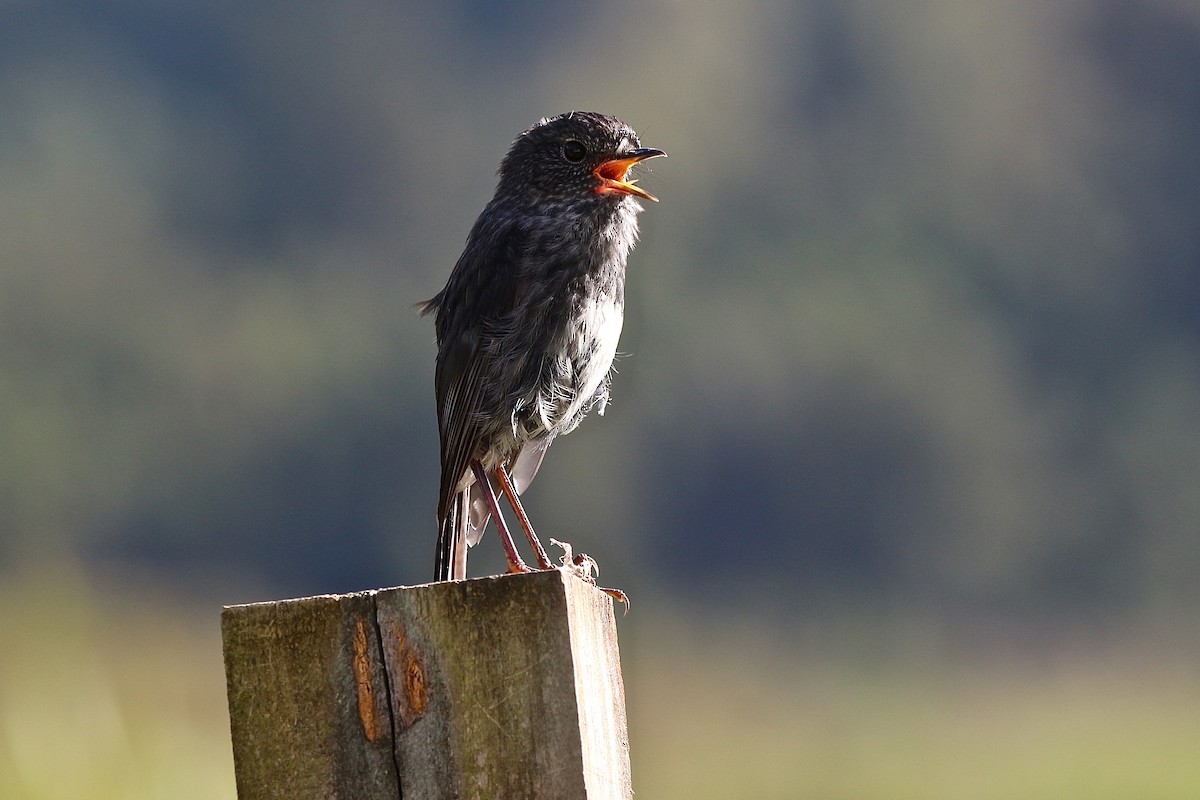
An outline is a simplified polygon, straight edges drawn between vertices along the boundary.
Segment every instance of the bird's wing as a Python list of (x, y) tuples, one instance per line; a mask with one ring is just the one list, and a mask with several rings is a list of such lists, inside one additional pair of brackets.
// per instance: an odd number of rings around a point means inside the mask
[(484, 346), (484, 338), (490, 322), (512, 310), (518, 301), (517, 261), (520, 257), (519, 230), (508, 228), (485, 236), (472, 235), (445, 289), (433, 302), (437, 303), (439, 343), (435, 382), (442, 459), (441, 484), (439, 496), (439, 518), (444, 519), (459, 485), (469, 470), (470, 462), (478, 447), (482, 431), (484, 384), (495, 379), (494, 365)]
[(480, 434), (478, 414), (482, 392), (481, 387), (482, 359), (478, 357), (478, 347), (461, 342), (450, 348), (444, 348), (439, 358), (436, 373), (439, 427), (441, 442), (441, 483), (439, 497), (439, 518), (445, 518), (458, 486), (469, 467), (470, 461), (477, 447)]

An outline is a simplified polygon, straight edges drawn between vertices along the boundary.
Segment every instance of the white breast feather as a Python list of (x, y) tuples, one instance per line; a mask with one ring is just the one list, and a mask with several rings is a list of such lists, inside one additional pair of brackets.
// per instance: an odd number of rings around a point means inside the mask
[(582, 352), (588, 345), (588, 337), (598, 341), (592, 368), (589, 372), (586, 384), (582, 387), (572, 413), (581, 405), (590, 399), (607, 375), (615, 356), (623, 324), (623, 310), (611, 297), (603, 296), (594, 300), (586, 311), (583, 332), (577, 336), (577, 346)]
[[(543, 421), (548, 429), (552, 422), (571, 420), (589, 403), (607, 375), (615, 355), (623, 323), (623, 311), (611, 297), (600, 295), (591, 299), (584, 308), (580, 324), (573, 333), (570, 345), (571, 357), (578, 364), (584, 360), (588, 362), (581, 372), (584, 382), (570, 394), (571, 399), (567, 406), (556, 404), (552, 412), (543, 416)], [(550, 409), (540, 409), (544, 412)]]

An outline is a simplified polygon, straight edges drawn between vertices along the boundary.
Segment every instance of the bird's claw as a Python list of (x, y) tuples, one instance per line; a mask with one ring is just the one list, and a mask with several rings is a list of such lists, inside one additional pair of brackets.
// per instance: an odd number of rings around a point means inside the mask
[(552, 538), (548, 541), (562, 549), (564, 553), (560, 559), (561, 567), (587, 582), (595, 585), (595, 579), (599, 571), (597, 562), (586, 554), (574, 554), (572, 544)]
[(598, 563), (590, 556), (584, 553), (574, 554), (572, 544), (552, 538), (548, 541), (562, 549), (564, 553), (560, 560), (562, 569), (569, 572), (584, 581), (598, 588), (603, 592), (624, 605), (624, 613), (628, 613), (630, 606), (630, 601), (626, 593), (621, 590), (597, 586), (596, 579), (599, 573)]
[(580, 553), (576, 555), (571, 559), (572, 567), (583, 579), (591, 583), (595, 584), (595, 578), (598, 577), (599, 569), (597, 562), (589, 555)]
[(628, 614), (631, 604), (628, 595), (620, 589), (610, 588), (598, 587), (601, 591), (623, 604), (624, 608), (623, 614)]

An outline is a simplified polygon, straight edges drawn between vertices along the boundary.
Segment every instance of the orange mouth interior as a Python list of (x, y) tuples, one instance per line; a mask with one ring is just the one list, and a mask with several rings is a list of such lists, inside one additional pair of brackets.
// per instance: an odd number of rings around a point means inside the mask
[(639, 157), (634, 158), (615, 159), (604, 162), (595, 169), (594, 174), (600, 181), (600, 185), (596, 191), (601, 194), (614, 193), (637, 196), (657, 203), (657, 199), (636, 185), (636, 179), (626, 180), (626, 176), (630, 168), (643, 159)]

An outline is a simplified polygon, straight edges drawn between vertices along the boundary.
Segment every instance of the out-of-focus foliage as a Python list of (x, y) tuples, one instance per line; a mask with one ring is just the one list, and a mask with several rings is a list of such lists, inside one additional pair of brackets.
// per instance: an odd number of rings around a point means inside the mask
[(628, 322), (611, 411), (556, 446), (529, 500), (539, 525), (589, 551), (629, 590), (666, 580), (672, 592), (700, 582), (717, 598), (750, 584), (780, 588), (789, 602), (844, 596), (930, 604), (1174, 612), (1196, 602), (1200, 559), (1200, 278), (1200, 9), (1181, 0), (947, 2), (380, 3), (49, 2), (0, 6), (0, 557), (66, 553), (248, 572), (289, 591), (325, 591), (424, 579), (430, 572), (436, 449), (431, 391), (432, 327), (411, 309), (444, 281), (511, 136), (542, 115), (582, 107), (618, 114), (672, 156), (644, 180), (663, 202), (647, 210), (630, 274)]

